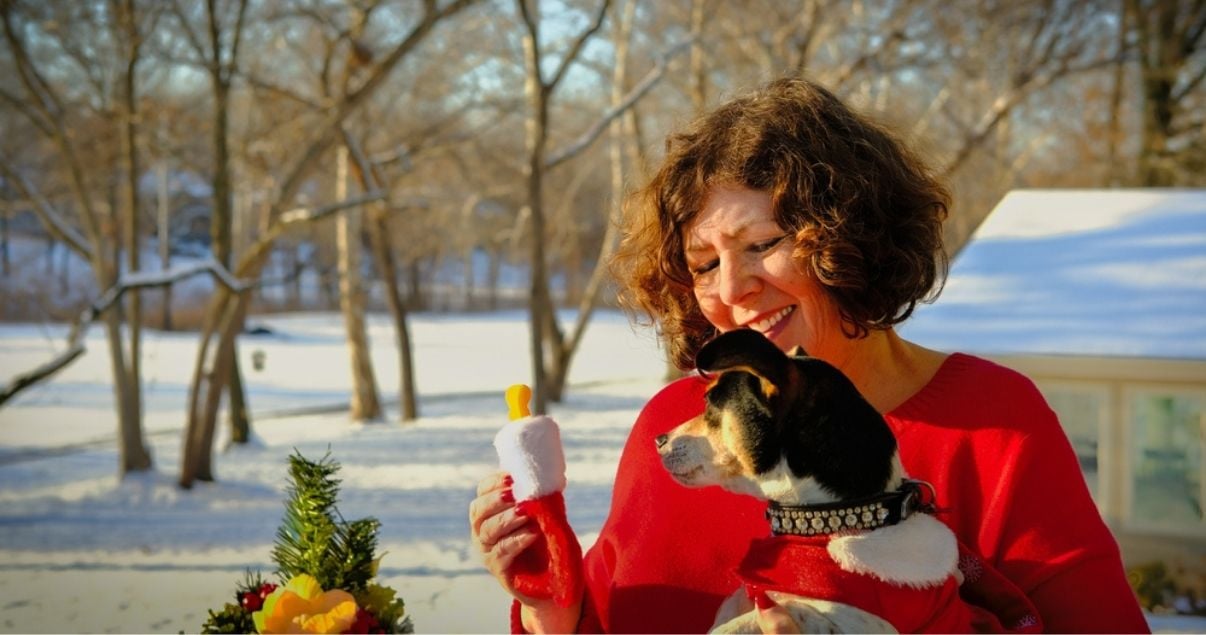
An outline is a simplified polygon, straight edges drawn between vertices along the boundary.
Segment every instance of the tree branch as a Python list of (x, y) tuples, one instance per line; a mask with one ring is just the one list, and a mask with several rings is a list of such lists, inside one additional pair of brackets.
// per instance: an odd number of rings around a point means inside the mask
[(87, 261), (91, 261), (93, 254), (92, 249), (88, 245), (87, 239), (61, 217), (51, 204), (43, 197), (38, 189), (4, 159), (0, 159), (0, 173), (15, 186), (17, 190), (33, 204), (33, 211), (51, 235), (66, 245)]
[(43, 120), (44, 115), (36, 110), (30, 108), (29, 104), (0, 87), (0, 99), (9, 103), (23, 114), (45, 135), (49, 137), (53, 135), (53, 130), (50, 124)]
[(337, 135), (337, 127), (370, 96), (375, 88), (384, 81), (392, 69), (428, 35), (437, 23), (469, 6), (479, 0), (455, 0), (436, 12), (426, 11), (422, 20), (371, 72), (366, 80), (350, 94), (346, 95), (318, 127), (319, 132), (284, 179), (275, 206), (288, 204), (300, 187), (311, 166)]
[(545, 167), (550, 169), (558, 165), (582, 152), (602, 134), (613, 120), (622, 115), (631, 108), (662, 79), (668, 67), (669, 60), (693, 43), (694, 38), (688, 38), (675, 44), (660, 56), (654, 67), (646, 75), (621, 101), (607, 111), (583, 134), (563, 148), (549, 154), (544, 163)]
[(600, 29), (607, 13), (611, 0), (602, 0), (590, 26), (578, 35), (570, 48), (563, 57), (555, 73), (546, 85), (547, 92), (553, 91), (566, 74), (569, 68), (575, 61), (588, 40)]
[(86, 352), (85, 337), (91, 324), (121, 299), (126, 292), (135, 289), (166, 286), (202, 273), (208, 273), (219, 283), (236, 293), (251, 287), (250, 283), (238, 280), (216, 260), (212, 259), (159, 272), (135, 274), (123, 277), (83, 311), (72, 326), (68, 336), (66, 350), (45, 363), (25, 373), (18, 375), (0, 390), (0, 407), (24, 390), (49, 378), (69, 365)]

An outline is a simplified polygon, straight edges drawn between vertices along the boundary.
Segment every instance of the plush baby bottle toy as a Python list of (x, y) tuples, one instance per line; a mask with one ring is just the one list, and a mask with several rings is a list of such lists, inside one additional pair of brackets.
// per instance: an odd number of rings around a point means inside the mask
[(582, 556), (580, 544), (568, 523), (563, 493), (566, 483), (566, 463), (556, 422), (549, 416), (531, 416), (528, 407), (531, 391), (526, 385), (516, 384), (507, 389), (506, 396), (511, 421), (503, 426), (494, 440), (501, 468), (512, 476), (512, 490), (518, 509), (535, 522), (541, 534), (535, 543), (518, 556), (506, 573), (513, 588), (520, 593), (534, 598), (553, 599), (559, 606), (568, 607), (581, 596), (583, 585)]

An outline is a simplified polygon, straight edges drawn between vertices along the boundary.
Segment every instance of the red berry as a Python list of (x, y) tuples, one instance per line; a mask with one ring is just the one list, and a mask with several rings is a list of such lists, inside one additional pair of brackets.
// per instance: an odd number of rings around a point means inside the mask
[(350, 626), (344, 633), (362, 634), (375, 633), (384, 632), (375, 616), (363, 608), (358, 607), (354, 622)]
[(241, 594), (240, 595), (240, 603), (243, 608), (248, 611), (251, 612), (259, 611), (262, 607), (263, 603), (263, 597), (253, 592), (246, 592)]

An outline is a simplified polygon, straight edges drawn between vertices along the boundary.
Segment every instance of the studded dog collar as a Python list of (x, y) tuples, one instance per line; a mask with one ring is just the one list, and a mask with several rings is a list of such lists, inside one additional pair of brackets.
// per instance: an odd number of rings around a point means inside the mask
[(906, 479), (896, 491), (859, 499), (826, 504), (793, 506), (779, 504), (771, 500), (766, 511), (773, 535), (813, 536), (833, 534), (838, 532), (875, 529), (896, 524), (916, 513), (932, 513), (936, 511), (934, 489), (928, 482)]

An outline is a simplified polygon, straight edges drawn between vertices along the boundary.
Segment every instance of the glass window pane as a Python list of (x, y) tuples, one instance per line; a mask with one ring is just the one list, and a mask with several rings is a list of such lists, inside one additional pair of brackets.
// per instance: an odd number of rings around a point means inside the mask
[(1099, 500), (1099, 430), (1106, 403), (1106, 395), (1105, 391), (1062, 386), (1042, 386), (1041, 390), (1050, 405), (1057, 415), (1074, 448), (1087, 484), (1095, 500)]
[(1199, 527), (1203, 521), (1203, 417), (1205, 400), (1200, 394), (1184, 393), (1139, 393), (1132, 402), (1131, 413), (1132, 447), (1132, 477), (1131, 518), (1138, 523), (1183, 527)]

